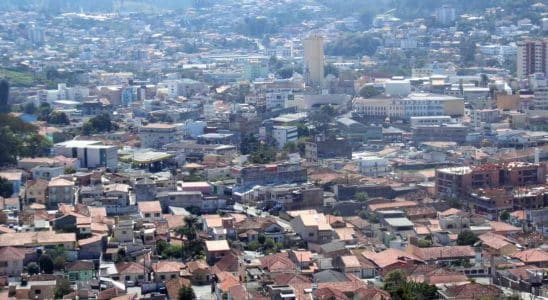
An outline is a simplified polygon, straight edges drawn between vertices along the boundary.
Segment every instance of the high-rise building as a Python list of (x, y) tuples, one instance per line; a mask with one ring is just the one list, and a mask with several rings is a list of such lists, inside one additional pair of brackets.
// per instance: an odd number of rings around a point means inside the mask
[(532, 74), (537, 73), (543, 73), (548, 76), (548, 69), (547, 65), (548, 57), (548, 39), (533, 41), (532, 40), (519, 42), (518, 44), (517, 59), (517, 74), (518, 78), (523, 79)]
[(304, 52), (304, 71), (305, 83), (310, 86), (314, 86), (321, 87), (324, 77), (324, 58), (323, 41), (323, 37), (314, 35), (307, 37), (303, 42)]
[(435, 13), (436, 19), (440, 24), (445, 25), (449, 25), (453, 23), (456, 19), (456, 11), (454, 7), (447, 5), (443, 5), (443, 6), (436, 9)]

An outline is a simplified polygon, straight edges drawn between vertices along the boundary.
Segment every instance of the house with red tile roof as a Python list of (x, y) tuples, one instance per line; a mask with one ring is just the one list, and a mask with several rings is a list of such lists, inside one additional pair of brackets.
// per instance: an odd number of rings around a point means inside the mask
[(283, 253), (278, 253), (261, 257), (259, 259), (262, 269), (267, 271), (271, 273), (280, 273), (293, 272), (296, 270), (297, 266), (293, 263), (289, 257), (287, 252), (281, 252)]
[(380, 252), (375, 252), (365, 251), (361, 253), (362, 256), (372, 262), (376, 265), (378, 270), (391, 269), (391, 267), (396, 267), (408, 264), (409, 263), (422, 263), (422, 260), (418, 257), (411, 253), (405, 252), (398, 249), (390, 248)]
[(436, 285), (444, 285), (461, 284), (469, 282), (468, 277), (461, 272), (454, 271), (447, 269), (434, 265), (417, 265), (412, 267), (405, 270), (407, 276), (407, 280), (410, 281), (422, 283), (426, 283)]
[(194, 284), (201, 285), (210, 283), (211, 274), (211, 270), (205, 260), (197, 260), (186, 263), (189, 275), (190, 275), (190, 281)]
[(111, 278), (115, 280), (119, 280), (123, 282), (131, 281), (135, 283), (138, 283), (142, 282), (147, 281), (149, 276), (149, 272), (147, 268), (141, 263), (133, 262), (121, 262), (116, 265), (117, 274)]
[(239, 286), (240, 282), (239, 278), (231, 273), (227, 272), (221, 272), (215, 275), (216, 277), (217, 283), (215, 286), (215, 293), (217, 297), (217, 299), (223, 299), (223, 294), (228, 294), (231, 287)]
[(231, 273), (235, 275), (239, 274), (240, 268), (240, 261), (238, 255), (232, 252), (230, 252), (224, 256), (217, 262), (215, 264), (211, 269), (212, 274), (217, 274), (221, 272), (227, 272)]
[(24, 248), (19, 248), (13, 247), (7, 246), (9, 247), (0, 247), (0, 275), (15, 276), (20, 276), (23, 271), (24, 267), (25, 256), (29, 251)]
[(497, 234), (492, 232), (488, 232), (483, 234), (478, 237), (482, 244), (483, 249), (494, 255), (499, 255), (508, 256), (518, 251), (518, 249), (515, 244), (511, 242), (511, 240), (502, 235)]
[(183, 262), (175, 261), (162, 260), (152, 264), (152, 269), (153, 277), (155, 281), (164, 281), (179, 278), (182, 270), (186, 268), (186, 266)]
[(475, 258), (475, 253), (474, 249), (470, 246), (454, 246), (436, 247), (420, 248), (414, 245), (410, 245), (406, 248), (406, 252), (414, 255), (421, 260), (429, 263), (450, 262), (454, 262), (463, 260), (467, 260)]
[(485, 285), (477, 283), (468, 283), (461, 285), (454, 285), (448, 286), (444, 289), (437, 290), (442, 300), (443, 299), (460, 300), (493, 299), (499, 299), (503, 294), (502, 290), (497, 287), (493, 285)]
[(545, 250), (534, 248), (536, 249), (529, 249), (521, 251), (515, 253), (510, 257), (518, 259), (524, 263), (528, 265), (533, 265), (544, 268), (548, 267), (548, 254)]
[(191, 282), (187, 279), (183, 278), (177, 278), (173, 279), (168, 279), (165, 283), (167, 294), (169, 299), (178, 299), (179, 291), (183, 286), (191, 286)]

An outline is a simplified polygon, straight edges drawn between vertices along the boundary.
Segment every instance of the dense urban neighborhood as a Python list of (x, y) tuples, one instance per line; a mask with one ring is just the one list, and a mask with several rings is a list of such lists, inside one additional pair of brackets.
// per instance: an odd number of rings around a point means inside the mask
[(444, 1), (422, 0), (181, 0), (0, 0), (0, 299), (301, 300), (548, 299), (548, 3), (541, 0)]

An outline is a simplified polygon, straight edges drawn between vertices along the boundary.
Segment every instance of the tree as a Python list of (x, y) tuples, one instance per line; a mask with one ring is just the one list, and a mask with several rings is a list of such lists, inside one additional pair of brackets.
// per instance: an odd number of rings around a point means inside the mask
[(329, 125), (333, 120), (337, 113), (334, 108), (330, 105), (322, 105), (319, 109), (313, 110), (310, 115), (310, 121), (316, 128), (319, 132), (326, 133), (329, 127)]
[(369, 56), (374, 55), (380, 43), (378, 40), (369, 34), (357, 33), (350, 33), (341, 36), (332, 42), (326, 45), (325, 52), (327, 55), (351, 57), (368, 55)]
[(41, 135), (37, 133), (32, 133), (24, 138), (22, 143), (22, 147), (20, 151), (20, 155), (27, 157), (31, 157), (44, 156), (48, 155), (52, 146), (51, 142)]
[(380, 94), (380, 93), (374, 86), (370, 85), (366, 85), (360, 89), (359, 94), (361, 97), (366, 98), (371, 98), (376, 96)]
[(70, 121), (66, 114), (63, 112), (58, 112), (54, 111), (49, 114), (47, 122), (50, 124), (67, 125), (71, 124), (70, 123)]
[(420, 283), (407, 281), (407, 275), (401, 270), (395, 270), (390, 272), (385, 276), (384, 285), (384, 289), (390, 293), (393, 299), (409, 300), (420, 299), (436, 299), (437, 294), (437, 290), (436, 286), (425, 283)]
[(264, 234), (259, 234), (258, 237), (257, 241), (261, 244), (264, 244), (266, 240), (266, 238)]
[(4, 178), (0, 177), (0, 197), (9, 198), (13, 193), (13, 184)]
[(48, 121), (49, 116), (52, 112), (53, 111), (49, 103), (45, 102), (41, 102), (37, 110), (37, 116), (38, 120), (43, 121)]
[(501, 215), (500, 218), (502, 221), (506, 221), (509, 220), (510, 216), (510, 213), (508, 211), (504, 211)]
[(465, 230), (458, 234), (457, 239), (457, 244), (460, 245), (474, 245), (478, 240), (478, 239), (477, 235), (473, 232), (469, 230)]
[(263, 164), (271, 162), (275, 160), (276, 156), (276, 150), (272, 147), (265, 144), (260, 144), (258, 149), (254, 152), (250, 154), (250, 161), (253, 163), (259, 164)]
[(61, 256), (56, 256), (53, 261), (54, 265), (54, 269), (57, 270), (64, 270), (66, 262), (65, 257)]
[(76, 173), (76, 169), (72, 166), (68, 166), (64, 168), (64, 174), (72, 174)]
[(384, 285), (383, 289), (387, 291), (392, 294), (393, 291), (395, 291), (403, 285), (406, 280), (406, 275), (403, 271), (399, 270), (389, 271), (386, 275), (384, 279)]
[(55, 299), (61, 299), (66, 295), (72, 292), (73, 292), (70, 282), (68, 279), (63, 277), (63, 278), (58, 279), (55, 290)]
[(110, 115), (107, 113), (103, 113), (92, 118), (85, 122), (82, 128), (83, 135), (87, 135), (96, 133), (109, 132), (115, 129), (116, 125), (112, 123)]
[(461, 63), (465, 65), (466, 66), (470, 65), (475, 61), (475, 57), (477, 46), (475, 41), (468, 39), (466, 39), (461, 41), (460, 45), (460, 49)]
[(417, 242), (417, 246), (421, 248), (427, 248), (431, 246), (432, 246), (432, 241), (424, 239), (419, 239)]
[(295, 142), (288, 142), (284, 145), (283, 150), (288, 152), (290, 153), (294, 153), (298, 151), (297, 146)]
[(292, 67), (284, 67), (276, 71), (277, 76), (282, 79), (285, 79), (290, 78), (293, 76), (294, 70)]
[(196, 296), (192, 288), (193, 287), (187, 286), (182, 286), (179, 291), (178, 298), (180, 300), (192, 300), (196, 299)]
[(368, 201), (368, 197), (367, 193), (363, 192), (359, 192), (354, 195), (354, 196), (356, 200), (360, 202), (364, 202)]
[(46, 273), (47, 274), (52, 274), (54, 269), (54, 263), (50, 255), (46, 254), (42, 254), (38, 260), (38, 263), (42, 272)]
[(29, 102), (25, 104), (23, 108), (23, 112), (27, 114), (35, 114), (37, 110), (37, 108), (34, 102)]
[(240, 152), (244, 155), (246, 155), (256, 151), (259, 147), (259, 140), (252, 134), (247, 134), (249, 135), (244, 135), (241, 140), (240, 147)]
[(156, 243), (156, 253), (159, 254), (163, 254), (163, 253), (168, 246), (169, 246), (168, 242), (162, 239), (159, 239)]
[(181, 258), (183, 252), (183, 248), (181, 245), (177, 245), (171, 244), (167, 246), (162, 253), (163, 258), (164, 257), (171, 258)]
[(31, 275), (34, 275), (40, 273), (40, 269), (39, 265), (35, 262), (30, 262), (27, 266), (26, 268), (28, 273)]
[(256, 251), (261, 247), (261, 243), (260, 243), (257, 241), (252, 241), (247, 244), (247, 249), (251, 251)]
[(17, 156), (19, 149), (20, 141), (18, 137), (7, 127), (0, 127), (0, 165), (7, 165), (16, 163)]
[(10, 87), (9, 83), (6, 79), (2, 79), (1, 81), (0, 79), (0, 113), (10, 112), (8, 101), (9, 99), (9, 93)]

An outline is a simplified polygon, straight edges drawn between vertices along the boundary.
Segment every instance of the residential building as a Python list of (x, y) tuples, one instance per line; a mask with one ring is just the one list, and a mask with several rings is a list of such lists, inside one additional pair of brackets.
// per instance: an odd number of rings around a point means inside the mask
[(46, 205), (49, 209), (56, 209), (58, 204), (64, 203), (67, 204), (73, 204), (75, 197), (75, 183), (69, 180), (59, 177), (51, 180), (48, 184), (48, 197)]
[(536, 73), (543, 73), (548, 76), (548, 70), (547, 66), (548, 58), (548, 39), (542, 39), (540, 40), (530, 40), (522, 41), (518, 42), (517, 63), (517, 74), (518, 78), (523, 79), (527, 78), (530, 75)]
[(304, 211), (298, 212), (296, 216), (292, 219), (290, 223), (295, 233), (297, 233), (304, 241), (321, 244), (331, 242), (333, 233), (331, 225), (327, 221), (327, 219), (325, 215), (312, 210), (313, 211)]
[(238, 185), (244, 187), (251, 187), (257, 185), (280, 184), (307, 182), (307, 171), (298, 163), (277, 163), (279, 164), (258, 165), (254, 166), (238, 167), (233, 167), (233, 174), (237, 179)]
[(221, 259), (230, 252), (230, 247), (227, 240), (216, 240), (212, 241), (205, 241), (206, 258), (208, 262), (208, 263), (213, 264)]
[(95, 265), (93, 261), (77, 260), (77, 261), (67, 264), (66, 271), (68, 275), (68, 279), (73, 282), (78, 281), (89, 281), (93, 279), (95, 275)]
[(510, 163), (492, 164), (487, 164), (483, 165), (445, 168), (436, 170), (436, 188), (438, 195), (452, 196), (463, 195), (468, 195), (472, 189), (483, 188), (490, 188), (506, 186), (522, 186), (538, 184), (544, 184), (546, 181), (546, 167), (544, 163), (508, 162)]
[(27, 251), (23, 248), (19, 248), (9, 246), (0, 248), (0, 275), (4, 276), (15, 277), (20, 277), (24, 270), (24, 266), (25, 258)]
[(105, 145), (99, 141), (71, 140), (56, 144), (55, 143), (53, 151), (55, 155), (61, 155), (72, 158), (78, 158), (80, 166), (83, 168), (92, 168), (105, 167), (114, 170), (117, 168), (118, 160), (117, 146)]
[(31, 180), (26, 182), (25, 189), (24, 200), (25, 204), (38, 203), (42, 204), (46, 204), (47, 199), (48, 195), (48, 187), (49, 183), (47, 180), (39, 179)]
[(403, 98), (376, 98), (368, 99), (358, 98), (353, 101), (353, 108), (356, 112), (365, 116), (377, 118), (384, 118), (388, 117), (396, 119), (409, 119), (415, 116), (464, 116), (464, 99), (446, 95), (421, 93), (413, 93)]
[(443, 124), (441, 125), (429, 125), (416, 126), (412, 128), (413, 139), (416, 143), (420, 143), (430, 141), (442, 141), (455, 142), (461, 144), (466, 142), (469, 131), (468, 127), (461, 124)]
[(274, 140), (275, 140), (277, 145), (280, 149), (284, 147), (288, 142), (296, 142), (298, 138), (298, 131), (296, 126), (274, 126), (272, 130), (272, 136)]
[(174, 143), (176, 140), (178, 131), (176, 126), (174, 125), (159, 123), (153, 123), (140, 127), (139, 132), (139, 137), (141, 141), (141, 148), (153, 148), (158, 149), (167, 144)]
[(303, 40), (304, 54), (304, 73), (305, 81), (307, 85), (312, 86), (321, 87), (324, 79), (324, 56), (323, 41), (323, 37), (314, 35)]

